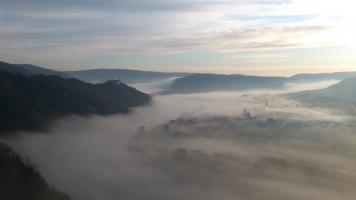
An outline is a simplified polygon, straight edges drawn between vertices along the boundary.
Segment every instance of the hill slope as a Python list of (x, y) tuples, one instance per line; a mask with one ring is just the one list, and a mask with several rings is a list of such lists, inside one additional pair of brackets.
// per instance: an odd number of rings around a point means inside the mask
[(63, 193), (57, 191), (48, 185), (46, 181), (42, 177), (33, 167), (28, 161), (24, 161), (21, 157), (14, 153), (10, 148), (5, 145), (0, 143), (0, 185), (0, 199), (9, 200), (37, 200), (41, 199), (46, 200), (68, 200), (71, 198), (69, 196)]
[(256, 89), (279, 89), (284, 88), (287, 78), (281, 77), (263, 77), (259, 76), (233, 75), (207, 74), (195, 74), (184, 77), (176, 79), (171, 85), (170, 92), (188, 93), (195, 92), (201, 92), (224, 91), (238, 91)]
[(30, 131), (42, 128), (51, 120), (70, 115), (80, 115), (99, 114), (103, 115), (128, 112), (129, 108), (144, 104), (150, 101), (150, 97), (147, 95), (118, 81), (111, 81), (101, 84), (91, 84), (80, 81), (76, 79), (65, 79), (58, 76), (46, 76), (42, 75), (34, 76), (28, 76), (6, 72), (0, 70), (0, 124), (1, 122), (0, 132), (4, 132), (20, 130)]
[(25, 64), (10, 64), (5, 62), (1, 62), (0, 60), (0, 70), (2, 70), (14, 73), (20, 73), (26, 75), (54, 75), (59, 76), (65, 78), (70, 78), (70, 76), (62, 72), (51, 70), (33, 65)]
[(291, 94), (291, 96), (301, 101), (312, 104), (326, 106), (335, 106), (339, 107), (348, 106), (356, 106), (356, 94), (355, 90), (356, 86), (356, 77), (352, 77), (354, 78), (349, 78), (339, 83), (329, 87), (325, 89), (309, 91), (302, 92)]
[(123, 69), (91, 69), (93, 70), (71, 71), (65, 72), (72, 77), (77, 78), (83, 81), (94, 83), (99, 83), (104, 82), (110, 80), (114, 80), (119, 79), (127, 83), (149, 82), (161, 79), (176, 77), (185, 76), (189, 73), (171, 73), (157, 72), (143, 71)]

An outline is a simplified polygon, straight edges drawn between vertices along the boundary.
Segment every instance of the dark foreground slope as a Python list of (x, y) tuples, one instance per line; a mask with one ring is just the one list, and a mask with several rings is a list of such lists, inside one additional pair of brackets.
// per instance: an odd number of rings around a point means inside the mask
[(111, 80), (119, 79), (125, 82), (130, 83), (139, 83), (155, 81), (155, 80), (185, 76), (189, 73), (169, 73), (161, 72), (141, 71), (137, 70), (119, 69), (90, 69), (92, 70), (72, 71), (65, 72), (72, 77), (77, 78), (83, 81), (94, 83), (99, 83)]
[(354, 78), (349, 78), (337, 84), (331, 86), (325, 89), (317, 90), (307, 91), (291, 94), (291, 96), (303, 102), (322, 106), (345, 107), (356, 107), (356, 77), (352, 77)]
[(76, 79), (65, 79), (58, 76), (46, 76), (42, 75), (34, 76), (28, 76), (6, 72), (0, 70), (0, 124), (1, 122), (0, 132), (9, 132), (19, 130), (31, 131), (44, 128), (50, 120), (55, 119), (69, 115), (83, 115), (96, 114), (105, 115), (117, 113), (126, 113), (132, 107), (144, 104), (150, 101), (149, 96), (119, 81), (111, 81), (101, 84), (91, 84), (80, 81)]
[(24, 161), (21, 157), (14, 153), (10, 148), (5, 145), (0, 143), (0, 199), (5, 200), (68, 200), (71, 198), (65, 194), (60, 192), (49, 186), (42, 176), (33, 167), (28, 161)]
[(207, 74), (194, 74), (185, 77), (176, 79), (171, 85), (170, 92), (186, 93), (197, 92), (227, 91), (238, 91), (258, 89), (279, 89), (284, 88), (287, 78), (281, 77), (263, 77), (259, 76), (233, 75)]
[(70, 76), (62, 72), (52, 70), (40, 67), (34, 65), (26, 64), (10, 64), (5, 62), (1, 62), (0, 60), (0, 70), (2, 70), (14, 73), (19, 73), (30, 76), (31, 75), (54, 75), (59, 76), (65, 78), (70, 78)]

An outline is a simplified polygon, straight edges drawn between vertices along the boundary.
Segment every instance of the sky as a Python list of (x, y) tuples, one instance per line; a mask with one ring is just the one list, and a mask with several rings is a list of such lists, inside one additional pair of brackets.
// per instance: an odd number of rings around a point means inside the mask
[(356, 3), (350, 0), (188, 0), (37, 0), (0, 0), (0, 60), (15, 63), (29, 63), (59, 70), (74, 70), (94, 68), (122, 68), (146, 70), (169, 71), (262, 74), (269, 74), (283, 75), (304, 72), (347, 71), (356, 70), (356, 27), (354, 23), (356, 16), (354, 10)]

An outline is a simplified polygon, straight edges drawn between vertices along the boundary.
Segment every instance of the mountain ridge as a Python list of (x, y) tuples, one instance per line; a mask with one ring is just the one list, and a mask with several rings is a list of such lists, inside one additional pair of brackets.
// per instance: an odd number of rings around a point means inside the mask
[(183, 76), (190, 74), (190, 73), (169, 72), (165, 72), (145, 71), (141, 70), (119, 69), (115, 69), (100, 68), (96, 69), (92, 69), (75, 71), (65, 71), (69, 76), (80, 79), (80, 80), (93, 83), (97, 83), (104, 82), (109, 80), (118, 79), (128, 83), (133, 83), (148, 82), (166, 78), (178, 77)]
[(18, 73), (23, 74), (28, 76), (35, 75), (54, 75), (59, 76), (65, 78), (69, 78), (71, 77), (63, 72), (56, 71), (41, 67), (29, 64), (12, 64), (0, 61), (0, 70), (2, 70), (14, 73)]
[(175, 79), (172, 84), (168, 92), (179, 93), (209, 92), (218, 91), (241, 91), (255, 89), (281, 89), (285, 87), (285, 82), (289, 79), (285, 77), (276, 77), (258, 76), (254, 76), (238, 74), (225, 75), (217, 74), (194, 74), (184, 77)]

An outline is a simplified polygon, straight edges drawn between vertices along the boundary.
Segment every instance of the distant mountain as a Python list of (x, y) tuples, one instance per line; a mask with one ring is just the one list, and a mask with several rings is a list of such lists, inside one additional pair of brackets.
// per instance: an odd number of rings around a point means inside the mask
[(38, 171), (31, 165), (29, 161), (23, 159), (18, 155), (13, 152), (9, 147), (4, 144), (0, 143), (0, 195), (0, 199), (7, 200), (41, 200), (39, 199), (48, 200), (70, 200), (69, 196), (52, 188), (44, 179)]
[(31, 131), (44, 128), (50, 120), (55, 119), (69, 115), (83, 115), (96, 114), (105, 115), (117, 113), (126, 113), (132, 107), (147, 103), (151, 100), (149, 96), (119, 81), (110, 81), (100, 84), (94, 84), (86, 83), (76, 79), (67, 79), (57, 76), (43, 76), (45, 75), (29, 76), (12, 73), (0, 70), (0, 92), (1, 96), (0, 101), (0, 132), (9, 132), (19, 130)]
[(10, 64), (5, 62), (1, 62), (0, 60), (0, 70), (2, 70), (14, 73), (20, 73), (26, 75), (54, 75), (59, 76), (65, 78), (70, 78), (70, 76), (62, 72), (51, 70), (33, 65), (27, 64)]
[(235, 74), (233, 75), (209, 74), (193, 74), (182, 78), (178, 78), (174, 80), (168, 92), (188, 93), (201, 92), (224, 91), (238, 91), (260, 89), (280, 89), (285, 87), (285, 84), (288, 79), (283, 77), (273, 77), (251, 76)]
[(119, 79), (127, 83), (137, 83), (150, 82), (162, 79), (177, 77), (185, 76), (190, 73), (169, 73), (161, 72), (141, 71), (137, 70), (119, 69), (90, 69), (92, 70), (72, 71), (64, 72), (72, 77), (80, 79), (80, 80), (92, 83), (101, 83), (110, 80), (114, 80)]
[(345, 106), (350, 107), (348, 106), (356, 107), (356, 94), (355, 90), (356, 86), (356, 77), (352, 77), (345, 80), (337, 84), (331, 86), (325, 89), (309, 91), (307, 91), (291, 94), (291, 96), (301, 101), (312, 104), (316, 105), (341, 107)]
[(343, 80), (352, 77), (356, 76), (356, 72), (336, 72), (334, 73), (324, 73), (306, 74), (298, 74), (291, 77), (288, 79), (292, 82), (316, 82), (328, 80)]

